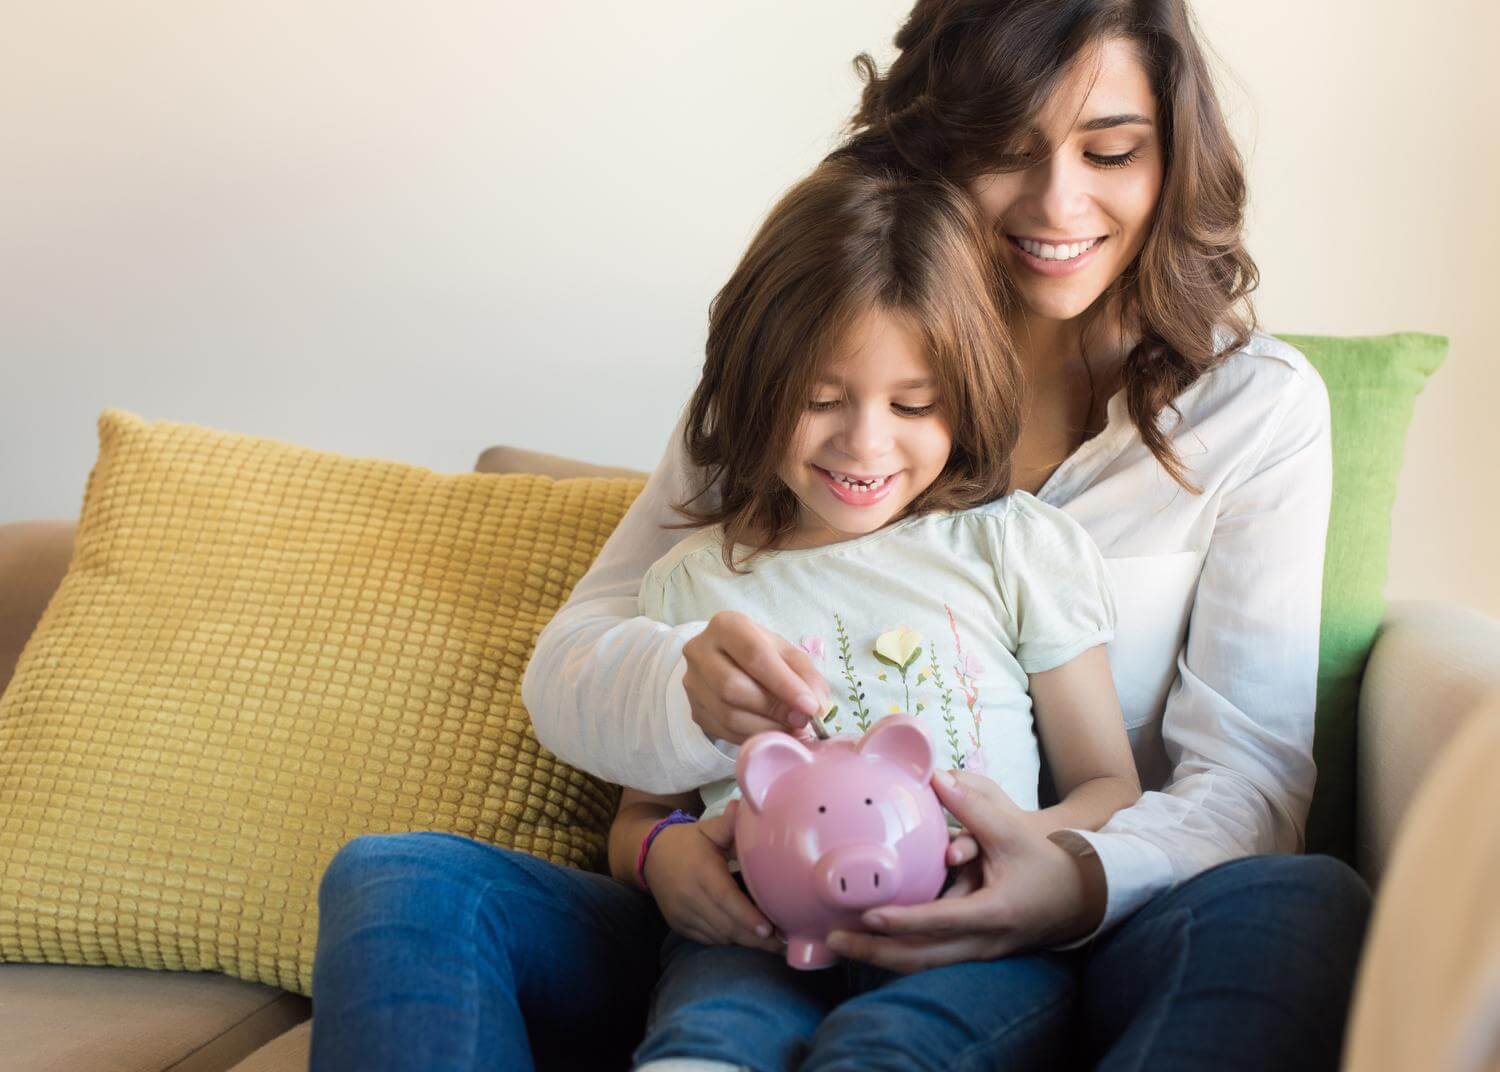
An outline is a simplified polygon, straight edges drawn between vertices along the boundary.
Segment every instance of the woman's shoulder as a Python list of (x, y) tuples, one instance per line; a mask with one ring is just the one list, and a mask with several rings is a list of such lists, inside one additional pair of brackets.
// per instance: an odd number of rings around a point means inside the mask
[[(1255, 331), (1243, 345), (1227, 353), (1176, 400), (1176, 406), (1191, 426), (1201, 426), (1216, 417), (1230, 418), (1233, 423), (1268, 435), (1289, 422), (1299, 426), (1326, 426), (1329, 422), (1328, 390), (1316, 368), (1298, 348), (1266, 332)], [(1221, 346), (1232, 341), (1224, 329), (1215, 334)]]

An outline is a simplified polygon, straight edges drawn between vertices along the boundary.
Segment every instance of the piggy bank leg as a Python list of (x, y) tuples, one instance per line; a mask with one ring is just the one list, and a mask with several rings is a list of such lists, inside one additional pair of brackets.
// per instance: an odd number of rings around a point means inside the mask
[(815, 970), (830, 967), (838, 961), (838, 956), (829, 949), (821, 938), (789, 936), (787, 942), (786, 961), (791, 968), (802, 970)]

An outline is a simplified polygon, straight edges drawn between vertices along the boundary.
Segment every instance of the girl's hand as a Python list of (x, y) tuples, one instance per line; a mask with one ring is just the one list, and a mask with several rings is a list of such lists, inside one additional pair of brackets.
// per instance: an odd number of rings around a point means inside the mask
[[(863, 914), (862, 924), (878, 934), (838, 931), (829, 936), (828, 945), (835, 952), (896, 971), (911, 972), (962, 961), (992, 959), (1034, 947), (1063, 943), (1090, 933), (1104, 915), (1104, 872), (1095, 857), (1077, 858), (1024, 821), (1024, 814), (993, 780), (966, 771), (940, 772), (932, 781), (940, 801), (964, 826), (978, 854), (966, 863), (962, 858), (969, 849), (962, 835), (950, 844), (948, 863), (964, 865), (955, 884), (942, 898), (924, 905), (879, 907)], [(953, 785), (945, 784), (945, 774), (952, 775)]]
[(704, 630), (684, 645), (683, 652), (687, 665), (683, 682), (695, 721), (711, 739), (722, 739), (737, 745), (756, 733), (769, 730), (798, 730), (808, 725), (809, 717), (826, 712), (828, 688), (808, 654), (738, 611), (722, 611), (713, 616)]
[(776, 938), (772, 927), (737, 884), (727, 865), (732, 852), (736, 800), (719, 816), (697, 822), (676, 824), (661, 830), (649, 849), (644, 870), (649, 888), (670, 927), (704, 945), (737, 944), (781, 954), (786, 946)]

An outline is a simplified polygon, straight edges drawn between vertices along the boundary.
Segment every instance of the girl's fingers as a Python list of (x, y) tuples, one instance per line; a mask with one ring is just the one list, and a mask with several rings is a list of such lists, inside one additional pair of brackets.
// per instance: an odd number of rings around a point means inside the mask
[[(791, 728), (797, 728), (813, 715), (821, 713), (820, 703), (812, 688), (788, 663), (782, 652), (782, 641), (747, 620), (747, 628), (731, 631), (724, 639), (724, 649), (739, 669), (775, 699), (789, 706), (793, 712), (793, 718), (802, 717)], [(770, 711), (769, 701), (763, 710)]]
[(740, 944), (775, 952), (781, 949), (770, 923), (729, 876), (726, 870), (723, 881), (717, 876), (706, 889), (708, 901), (723, 917), (733, 941)]

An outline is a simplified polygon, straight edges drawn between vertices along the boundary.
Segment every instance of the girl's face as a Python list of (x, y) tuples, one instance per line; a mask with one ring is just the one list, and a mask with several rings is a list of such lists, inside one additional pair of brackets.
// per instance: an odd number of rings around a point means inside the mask
[(802, 505), (798, 525), (787, 546), (820, 546), (872, 532), (887, 524), (942, 473), (951, 451), (951, 433), (939, 409), (938, 386), (924, 357), (921, 341), (902, 316), (871, 308), (857, 320), (844, 346), (814, 383), (812, 394), (778, 474)]
[(969, 191), (1004, 239), (1001, 258), (1030, 315), (1049, 320), (1070, 320), (1085, 311), (1137, 256), (1148, 234), (1163, 181), (1164, 165), (1154, 94), (1133, 42), (1119, 38), (1100, 45), (1096, 61), (1076, 63), (1042, 111), (1031, 139), (1009, 151), (1037, 161), (1026, 169), (983, 175), (969, 183)]

